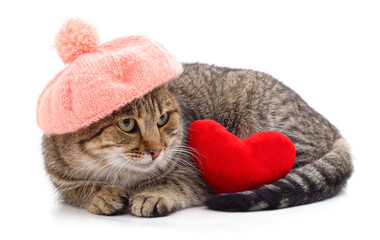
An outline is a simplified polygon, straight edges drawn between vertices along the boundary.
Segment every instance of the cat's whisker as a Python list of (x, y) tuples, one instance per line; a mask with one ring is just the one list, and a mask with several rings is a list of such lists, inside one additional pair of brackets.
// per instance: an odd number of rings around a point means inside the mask
[[(128, 166), (129, 162), (128, 160), (126, 161), (122, 164), (120, 164), (120, 166), (118, 170), (114, 176), (114, 180), (112, 185), (115, 185), (116, 181), (121, 177), (119, 175), (120, 171), (125, 169), (125, 166)], [(126, 160), (125, 158), (124, 160)]]
[[(197, 155), (197, 154), (201, 155), (203, 156), (201, 157), (206, 157), (197, 150), (191, 147), (185, 146), (177, 146), (174, 148), (169, 148), (172, 150), (176, 150), (178, 152), (180, 151), (186, 154), (188, 154), (192, 156), (192, 157), (197, 159), (197, 161), (201, 163), (199, 160), (200, 160), (198, 156)], [(198, 153), (196, 154), (192, 152), (194, 152)], [(190, 149), (190, 151), (187, 150)], [(186, 150), (183, 150), (184, 149)]]
[[(99, 168), (94, 172), (92, 173), (90, 177), (88, 176), (93, 170), (94, 169), (89, 169), (86, 175), (86, 178), (84, 179), (87, 179), (86, 183), (82, 189), (82, 191), (81, 196), (88, 187), (92, 184), (93, 189), (96, 182), (97, 183), (98, 183), (103, 173), (103, 172), (113, 163), (109, 161), (107, 164)], [(97, 162), (103, 161), (104, 160), (108, 160), (104, 157), (100, 158), (93, 159)], [(108, 156), (115, 156), (118, 154), (111, 154)], [(82, 167), (85, 168), (85, 166)], [(107, 181), (107, 178), (106, 179)]]
[[(198, 164), (200, 164), (200, 168), (198, 170), (197, 167), (196, 168), (195, 164), (189, 162), (189, 161), (193, 162), (192, 160), (186, 161), (185, 159), (181, 158), (177, 158), (178, 161), (184, 164), (194, 170), (197, 170), (203, 173), (203, 165), (199, 158), (196, 156), (193, 157), (197, 160)], [(183, 157), (187, 158), (190, 156), (186, 155), (182, 155), (184, 154), (177, 151), (174, 152), (180, 156), (185, 156)]]
[(183, 157), (188, 158), (189, 156), (185, 153), (182, 152), (175, 149), (170, 149), (169, 148), (168, 153), (174, 153), (182, 157), (178, 158), (176, 158), (176, 160), (184, 164), (184, 167), (187, 167), (189, 169), (196, 169), (194, 165), (190, 163), (190, 162), (183, 159), (181, 158)]
[(86, 178), (84, 179), (88, 179), (86, 183), (82, 189), (82, 192), (80, 196), (82, 197), (85, 191), (90, 185), (92, 182), (92, 186), (94, 189), (95, 184), (99, 182), (100, 174), (102, 171), (103, 170), (112, 164), (112, 162), (109, 162), (109, 163), (104, 166), (103, 166), (95, 171), (89, 178)]
[[(107, 160), (104, 155), (103, 157), (98, 157), (95, 159), (94, 160), (95, 163), (99, 163), (98, 162), (106, 160), (108, 162), (105, 166), (101, 166), (103, 167), (97, 169), (93, 174), (93, 175), (97, 173), (97, 172), (102, 170), (104, 168), (110, 165), (112, 163), (108, 161)], [(80, 168), (78, 168), (78, 171), (82, 171), (83, 169), (88, 168), (87, 173), (85, 177), (85, 179), (87, 179), (89, 174), (94, 170), (91, 168), (86, 164), (85, 164)], [(114, 155), (113, 153), (112, 155)]]
[(196, 149), (187, 145), (178, 145), (174, 146), (169, 146), (177, 149), (182, 149), (186, 151), (190, 154), (194, 154), (194, 152), (198, 154), (202, 154), (199, 152), (200, 151)]

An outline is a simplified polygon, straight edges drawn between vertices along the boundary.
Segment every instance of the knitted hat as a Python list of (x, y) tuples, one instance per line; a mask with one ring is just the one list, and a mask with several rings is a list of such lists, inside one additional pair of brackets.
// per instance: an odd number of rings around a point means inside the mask
[(64, 69), (48, 84), (39, 97), (37, 109), (37, 123), (45, 134), (62, 134), (76, 131), (102, 119), (114, 111), (151, 91), (156, 87), (182, 74), (182, 65), (162, 45), (144, 36), (134, 36), (119, 38), (98, 46), (99, 39), (95, 28), (77, 19), (70, 19), (63, 25), (56, 38), (56, 48), (64, 63), (70, 64)]

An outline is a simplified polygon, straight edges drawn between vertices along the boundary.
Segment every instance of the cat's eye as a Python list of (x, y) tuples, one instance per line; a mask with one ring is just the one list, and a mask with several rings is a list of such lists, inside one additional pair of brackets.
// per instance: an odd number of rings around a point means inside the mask
[(127, 119), (122, 119), (117, 122), (118, 127), (123, 131), (128, 133), (132, 133), (132, 132), (136, 131), (137, 127), (136, 121), (132, 118), (125, 118)]
[(158, 127), (161, 127), (167, 123), (169, 118), (169, 114), (167, 113), (164, 114), (158, 119), (157, 124)]

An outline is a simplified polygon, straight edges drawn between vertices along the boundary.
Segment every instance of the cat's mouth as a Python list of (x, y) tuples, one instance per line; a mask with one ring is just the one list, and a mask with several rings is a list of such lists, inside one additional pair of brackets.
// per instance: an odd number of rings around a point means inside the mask
[(148, 168), (154, 164), (154, 162), (152, 161), (148, 162), (137, 162), (133, 164), (135, 166), (133, 167), (138, 167), (146, 169), (147, 168)]
[(152, 170), (158, 166), (158, 165), (162, 165), (163, 160), (164, 156), (164, 151), (162, 151), (157, 157), (153, 159), (152, 155), (147, 153), (142, 157), (138, 159), (131, 159), (125, 156), (122, 157), (126, 160), (129, 169), (133, 170), (146, 172)]

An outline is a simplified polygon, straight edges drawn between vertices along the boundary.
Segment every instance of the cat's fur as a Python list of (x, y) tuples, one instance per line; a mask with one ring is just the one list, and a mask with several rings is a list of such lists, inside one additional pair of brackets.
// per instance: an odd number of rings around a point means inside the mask
[[(162, 216), (181, 208), (204, 204), (213, 209), (228, 211), (249, 211), (281, 208), (315, 202), (334, 196), (344, 187), (353, 170), (349, 148), (337, 129), (322, 116), (311, 108), (294, 92), (267, 74), (253, 71), (223, 68), (201, 64), (184, 64), (184, 73), (169, 83), (136, 100), (104, 119), (74, 133), (59, 135), (44, 136), (43, 143), (46, 170), (64, 201), (72, 205), (84, 208), (96, 214), (112, 215), (130, 211), (135, 216)], [(215, 195), (204, 182), (194, 165), (186, 147), (186, 134), (189, 123), (199, 119), (213, 119), (221, 124), (238, 137), (243, 138), (260, 131), (271, 130), (285, 133), (296, 145), (296, 158), (294, 166), (290, 173), (284, 178), (255, 190), (238, 193)], [(122, 132), (116, 125), (117, 120), (132, 116), (138, 124), (139, 130), (135, 133), (130, 134)], [(164, 112), (169, 112), (169, 122), (161, 128), (157, 128), (157, 120)], [(161, 147), (163, 151), (157, 159), (152, 160), (146, 150)]]

